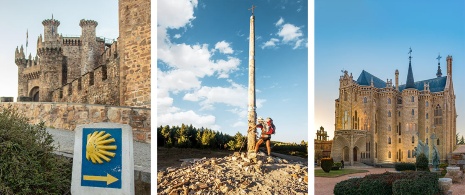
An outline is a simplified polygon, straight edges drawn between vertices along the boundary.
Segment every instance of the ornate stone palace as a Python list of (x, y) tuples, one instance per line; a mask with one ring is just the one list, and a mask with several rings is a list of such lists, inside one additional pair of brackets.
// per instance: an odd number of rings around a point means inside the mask
[(441, 161), (445, 161), (448, 154), (453, 151), (455, 145), (456, 125), (456, 115), (455, 98), (452, 76), (452, 56), (447, 56), (447, 75), (442, 76), (440, 64), (440, 56), (438, 56), (438, 68), (435, 78), (415, 82), (410, 57), (407, 77), (405, 85), (399, 85), (399, 71), (395, 69), (395, 86), (390, 78), (385, 82), (364, 70), (360, 74), (357, 80), (353, 80), (352, 74), (349, 75), (346, 70), (340, 78), (339, 98), (335, 100), (335, 135), (332, 146), (331, 155), (336, 163), (341, 160), (349, 163), (362, 162), (370, 164), (379, 164), (399, 162), (415, 162), (415, 152), (419, 140), (429, 146), (429, 156), (431, 156), (433, 144), (437, 146)]

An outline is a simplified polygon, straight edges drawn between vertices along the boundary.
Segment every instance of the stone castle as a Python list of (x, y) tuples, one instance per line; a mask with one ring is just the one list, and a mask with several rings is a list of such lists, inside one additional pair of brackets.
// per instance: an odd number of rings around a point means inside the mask
[(43, 35), (39, 35), (37, 41), (37, 53), (35, 57), (25, 54), (22, 46), (15, 51), (15, 62), (18, 67), (18, 95), (17, 102), (5, 101), (0, 102), (0, 108), (12, 107), (22, 113), (28, 118), (30, 123), (37, 123), (44, 120), (46, 126), (63, 129), (73, 130), (77, 125), (99, 122), (110, 122), (128, 124), (133, 128), (134, 140), (150, 143), (151, 137), (151, 117), (150, 113), (151, 103), (151, 23), (150, 0), (118, 0), (118, 16), (113, 16), (119, 18), (119, 37), (111, 43), (106, 43), (104, 39), (97, 37), (98, 21), (89, 20), (75, 21), (81, 26), (82, 30), (80, 37), (64, 37), (58, 33), (60, 22), (54, 18), (43, 20), (44, 31)]
[(346, 70), (340, 78), (339, 98), (335, 100), (335, 135), (332, 146), (331, 155), (336, 162), (343, 160), (351, 164), (358, 162), (373, 164), (379, 164), (401, 162), (416, 162), (415, 151), (419, 141), (428, 145), (430, 161), (433, 145), (437, 146), (441, 161), (445, 161), (448, 154), (454, 151), (456, 130), (456, 113), (454, 89), (452, 79), (452, 56), (447, 56), (447, 75), (442, 76), (440, 64), (440, 56), (438, 56), (438, 67), (435, 78), (415, 82), (410, 57), (406, 84), (399, 86), (399, 71), (395, 70), (395, 86), (391, 80), (384, 81), (363, 70), (357, 80), (353, 80), (352, 74), (349, 75)]
[[(22, 46), (15, 51), (15, 62), (18, 67), (18, 101), (51, 102), (65, 102), (122, 106), (150, 107), (150, 24), (140, 32), (134, 31), (134, 24), (126, 20), (132, 17), (125, 6), (120, 6), (129, 2), (122, 0), (119, 7), (120, 19), (119, 23), (120, 35), (119, 39), (110, 44), (103, 39), (96, 36), (97, 21), (83, 19), (78, 23), (82, 29), (81, 37), (64, 37), (59, 34), (60, 21), (53, 19), (47, 19), (42, 22), (44, 29), (44, 34), (39, 36), (37, 40), (37, 53), (35, 57), (25, 55)], [(145, 35), (145, 38), (141, 39), (141, 35)], [(132, 48), (137, 45), (137, 49)]]

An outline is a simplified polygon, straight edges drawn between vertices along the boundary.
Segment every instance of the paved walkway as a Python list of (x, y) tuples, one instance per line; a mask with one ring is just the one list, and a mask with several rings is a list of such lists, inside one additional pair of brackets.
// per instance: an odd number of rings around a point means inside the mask
[[(341, 181), (349, 179), (349, 177), (359, 176), (363, 177), (369, 174), (378, 174), (383, 173), (387, 171), (394, 171), (394, 168), (375, 168), (371, 166), (362, 164), (354, 166), (345, 166), (345, 169), (359, 169), (368, 170), (369, 172), (351, 174), (338, 177), (334, 178), (318, 177), (314, 177), (314, 183), (313, 190), (311, 187), (310, 192), (314, 191), (315, 195), (329, 195), (334, 194), (333, 192), (335, 185)], [(454, 183), (451, 188), (453, 195), (460, 195), (465, 194), (465, 182), (460, 183)], [(315, 167), (314, 170), (321, 169), (321, 167)]]
[[(64, 155), (68, 157), (73, 157), (75, 132), (67, 130), (47, 128), (47, 132), (51, 134), (54, 140), (54, 144), (57, 148), (56, 153)], [(134, 141), (134, 169), (143, 172), (150, 173), (151, 159), (150, 144)]]

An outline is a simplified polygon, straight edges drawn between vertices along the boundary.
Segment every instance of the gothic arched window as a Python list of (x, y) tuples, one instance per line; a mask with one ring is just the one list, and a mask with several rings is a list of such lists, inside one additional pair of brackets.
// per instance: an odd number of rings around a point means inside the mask
[(367, 97), (364, 97), (363, 102), (363, 103), (367, 103)]
[(438, 137), (437, 141), (437, 145), (440, 145), (440, 141)]
[(388, 111), (388, 117), (391, 117), (391, 111)]
[(426, 145), (428, 145), (428, 138), (426, 138)]
[(430, 106), (429, 105), (429, 102), (427, 100), (426, 102), (426, 107)]
[(412, 143), (414, 143), (415, 139), (413, 135), (412, 138)]
[(412, 115), (414, 115), (414, 109), (412, 109)]
[(388, 144), (391, 144), (391, 137), (388, 137)]
[(415, 99), (413, 95), (411, 98), (411, 102), (414, 102)]
[(391, 99), (389, 97), (387, 102), (389, 103), (387, 104), (391, 104)]
[(426, 113), (426, 119), (428, 119), (428, 113)]
[(391, 152), (389, 150), (388, 154), (388, 158), (391, 158)]

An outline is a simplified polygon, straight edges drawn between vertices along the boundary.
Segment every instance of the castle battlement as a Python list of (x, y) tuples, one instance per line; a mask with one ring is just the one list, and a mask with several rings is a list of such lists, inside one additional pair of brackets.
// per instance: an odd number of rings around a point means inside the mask
[(99, 23), (93, 20), (87, 20), (84, 19), (80, 20), (80, 24), (79, 22), (80, 27), (91, 26), (96, 27), (98, 24)]
[(60, 25), (60, 21), (59, 21), (55, 19), (47, 19), (45, 20), (41, 23), (45, 26), (54, 25), (54, 26), (58, 26)]
[(38, 55), (42, 57), (44, 57), (54, 55), (58, 55), (62, 54), (63, 51), (61, 47), (54, 47), (56, 48), (48, 47), (41, 47), (43, 48), (38, 48), (37, 51)]
[(118, 50), (117, 44), (118, 46), (117, 41), (114, 41), (110, 46), (106, 48), (105, 52), (101, 55), (100, 59), (99, 64), (105, 64), (109, 62), (109, 61), (118, 57), (118, 55), (117, 48)]
[(65, 46), (80, 46), (82, 45), (82, 41), (81, 41), (80, 37), (66, 37), (62, 39), (62, 45)]

